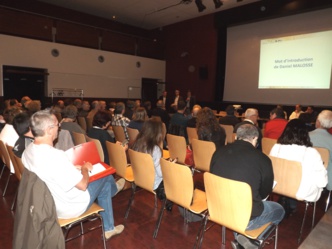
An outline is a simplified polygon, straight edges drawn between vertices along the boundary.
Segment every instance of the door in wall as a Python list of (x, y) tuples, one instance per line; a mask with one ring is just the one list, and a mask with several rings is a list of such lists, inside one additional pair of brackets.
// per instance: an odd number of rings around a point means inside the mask
[(142, 99), (142, 103), (143, 105), (144, 101), (151, 101), (152, 109), (155, 107), (158, 97), (157, 98), (158, 90), (158, 84), (159, 80), (157, 79), (155, 79), (143, 78), (142, 81), (141, 95)]
[(4, 100), (16, 98), (19, 102), (23, 96), (29, 96), (33, 100), (40, 100), (44, 108), (47, 92), (47, 75), (48, 77), (47, 69), (33, 68), (12, 66), (3, 65), (3, 98)]

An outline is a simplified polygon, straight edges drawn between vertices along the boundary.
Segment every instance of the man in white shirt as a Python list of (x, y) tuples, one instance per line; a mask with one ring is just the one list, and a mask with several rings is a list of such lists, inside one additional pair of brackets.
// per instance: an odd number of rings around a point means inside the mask
[(55, 115), (51, 114), (47, 111), (40, 111), (31, 116), (31, 131), (35, 138), (34, 142), (29, 145), (25, 150), (22, 157), (22, 162), (27, 169), (35, 173), (40, 179), (46, 183), (54, 199), (58, 217), (67, 219), (79, 216), (87, 210), (97, 198), (99, 204), (105, 211), (101, 213), (103, 220), (105, 232), (105, 238), (108, 239), (115, 235), (119, 234), (125, 229), (123, 225), (114, 226), (113, 210), (112, 205), (112, 198), (117, 192), (117, 188), (114, 179), (112, 175), (105, 177), (93, 182), (89, 183), (89, 173), (92, 169), (91, 163), (87, 162), (82, 165), (73, 165), (64, 152), (53, 147), (53, 141), (57, 138), (59, 123)]
[(294, 119), (299, 118), (300, 114), (303, 113), (301, 105), (297, 104), (295, 107), (295, 109), (290, 116), (289, 119), (290, 120)]

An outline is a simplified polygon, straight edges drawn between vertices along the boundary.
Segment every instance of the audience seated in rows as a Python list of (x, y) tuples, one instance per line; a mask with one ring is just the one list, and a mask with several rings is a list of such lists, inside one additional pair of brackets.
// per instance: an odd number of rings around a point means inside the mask
[(270, 138), (273, 139), (278, 139), (282, 133), (288, 122), (288, 121), (284, 119), (284, 114), (283, 110), (279, 108), (274, 108), (270, 113), (270, 120), (266, 123), (264, 131), (264, 137)]

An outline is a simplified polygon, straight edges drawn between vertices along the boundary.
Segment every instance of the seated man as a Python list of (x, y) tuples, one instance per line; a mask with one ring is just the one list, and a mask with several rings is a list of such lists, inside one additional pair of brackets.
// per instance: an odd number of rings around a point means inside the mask
[(18, 157), (21, 158), (24, 151), (27, 146), (34, 141), (33, 135), (32, 135), (30, 127), (30, 116), (27, 112), (23, 112), (16, 115), (13, 120), (13, 126), (19, 137), (14, 146), (13, 149), (14, 154)]
[(225, 117), (220, 117), (219, 122), (220, 124), (227, 125), (232, 125), (234, 128), (236, 124), (240, 123), (240, 121), (235, 115), (235, 107), (234, 109), (233, 105), (228, 105), (225, 110), (227, 114)]
[(186, 107), (186, 103), (182, 100), (178, 102), (177, 107), (177, 112), (174, 114), (172, 116), (170, 120), (168, 132), (169, 133), (174, 135), (183, 136), (187, 139), (187, 133), (186, 131), (187, 123), (189, 119), (189, 117), (184, 114)]
[(130, 121), (130, 119), (124, 116), (125, 110), (126, 110), (125, 106), (123, 102), (118, 102), (115, 107), (113, 119), (111, 125), (114, 126), (121, 126), (123, 127), (126, 140), (129, 141), (129, 136), (127, 130), (127, 126), (129, 125)]
[(113, 210), (112, 205), (112, 198), (117, 192), (117, 187), (112, 175), (105, 177), (93, 182), (89, 183), (89, 172), (92, 168), (91, 163), (87, 162), (81, 166), (72, 164), (64, 152), (53, 147), (53, 142), (57, 137), (59, 124), (55, 115), (51, 114), (47, 111), (40, 111), (31, 116), (31, 131), (35, 138), (34, 142), (29, 145), (25, 150), (22, 157), (22, 161), (25, 167), (36, 174), (40, 179), (46, 183), (54, 199), (58, 217), (65, 219), (76, 217), (85, 212), (93, 203), (97, 199), (99, 204), (105, 211), (101, 213), (103, 220), (105, 232), (105, 238), (108, 239), (115, 235), (119, 234), (125, 229), (123, 225), (114, 226)]
[(328, 177), (328, 182), (326, 187), (330, 192), (332, 189), (332, 140), (332, 136), (328, 131), (332, 126), (332, 111), (328, 110), (323, 110), (318, 116), (316, 122), (316, 129), (310, 132), (309, 133), (310, 141), (312, 142), (313, 146), (326, 148), (329, 150), (330, 154), (327, 171)]
[(255, 126), (258, 131), (258, 139), (256, 144), (256, 148), (260, 150), (262, 150), (262, 144), (261, 146), (262, 136), (262, 132), (258, 125), (258, 119), (259, 117), (258, 110), (253, 108), (248, 108), (245, 113), (245, 119), (241, 122), (235, 125), (234, 130), (235, 134), (237, 131), (238, 127), (244, 124), (251, 124)]
[[(211, 160), (210, 172), (219, 176), (230, 179), (245, 182), (251, 186), (252, 192), (253, 202), (251, 218), (247, 227), (248, 230), (253, 230), (269, 222), (277, 224), (281, 221), (284, 216), (285, 212), (281, 205), (272, 201), (263, 201), (272, 191), (273, 181), (274, 177), (271, 160), (264, 154), (255, 148), (259, 134), (255, 126), (250, 124), (244, 124), (239, 126), (236, 133), (237, 139), (235, 142), (218, 148), (214, 154)], [(245, 248), (258, 248), (253, 241), (240, 234), (235, 236), (237, 241), (233, 241), (232, 244), (233, 248), (237, 248), (238, 243)]]
[(270, 113), (270, 120), (266, 123), (265, 127), (264, 136), (265, 137), (273, 139), (278, 139), (287, 125), (288, 121), (284, 119), (284, 113), (282, 109), (280, 108), (274, 108)]

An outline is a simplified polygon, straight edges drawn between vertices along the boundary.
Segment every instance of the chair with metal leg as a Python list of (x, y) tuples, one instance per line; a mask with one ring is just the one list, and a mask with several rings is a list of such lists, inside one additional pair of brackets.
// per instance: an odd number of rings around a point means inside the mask
[(274, 248), (277, 249), (278, 230), (278, 226), (274, 225), (273, 223), (269, 222), (254, 230), (248, 230), (246, 229), (250, 220), (252, 209), (252, 193), (250, 185), (244, 182), (237, 181), (217, 176), (208, 172), (204, 172), (204, 181), (208, 210), (208, 214), (205, 219), (204, 224), (199, 234), (196, 242), (200, 248), (202, 243), (207, 221), (209, 220), (223, 226), (222, 233), (222, 243), (225, 247), (225, 240), (226, 227), (237, 233), (259, 242), (259, 249), (263, 246), (265, 241), (270, 238), (270, 236), (274, 231), (275, 237), (275, 243)]
[(126, 219), (129, 214), (131, 207), (136, 191), (136, 186), (140, 187), (149, 192), (153, 194), (155, 199), (155, 208), (157, 205), (157, 199), (156, 194), (153, 188), (155, 176), (155, 172), (153, 160), (150, 154), (139, 152), (129, 149), (128, 151), (134, 178), (134, 182), (132, 185), (132, 194), (128, 204), (127, 210), (125, 216)]
[(167, 200), (168, 200), (184, 208), (185, 212), (185, 219), (186, 217), (186, 212), (190, 211), (190, 212), (204, 216), (207, 209), (207, 205), (205, 192), (198, 189), (194, 189), (194, 184), (193, 180), (192, 173), (189, 167), (175, 163), (169, 161), (162, 158), (160, 159), (161, 166), (166, 197), (161, 207), (158, 220), (157, 220), (153, 237), (155, 238), (157, 237), (163, 214), (166, 204)]

